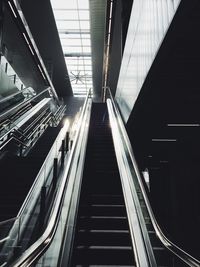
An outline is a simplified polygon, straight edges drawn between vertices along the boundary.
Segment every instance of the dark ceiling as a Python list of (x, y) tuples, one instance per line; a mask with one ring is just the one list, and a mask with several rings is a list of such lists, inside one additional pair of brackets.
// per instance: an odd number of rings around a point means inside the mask
[(43, 90), (48, 87), (48, 85), (42, 76), (37, 65), (38, 64), (32, 55), (29, 49), (27, 44), (24, 40), (24, 37), (19, 29), (19, 24), (13, 23), (14, 21), (13, 15), (11, 14), (9, 9), (5, 5), (4, 12), (4, 19), (2, 39), (3, 53), (6, 58), (17, 74), (26, 87), (30, 87), (34, 88), (37, 93)]

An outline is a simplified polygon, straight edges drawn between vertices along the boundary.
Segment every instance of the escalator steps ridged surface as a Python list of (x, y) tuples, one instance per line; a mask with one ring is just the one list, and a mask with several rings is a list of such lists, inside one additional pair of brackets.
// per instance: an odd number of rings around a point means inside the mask
[(121, 266), (135, 266), (132, 246), (130, 236), (126, 211), (122, 191), (119, 173), (112, 140), (111, 131), (109, 126), (107, 109), (105, 104), (93, 103), (88, 141), (81, 193), (76, 226), (75, 235), (70, 266), (74, 266), (78, 267), (85, 266), (108, 267)]

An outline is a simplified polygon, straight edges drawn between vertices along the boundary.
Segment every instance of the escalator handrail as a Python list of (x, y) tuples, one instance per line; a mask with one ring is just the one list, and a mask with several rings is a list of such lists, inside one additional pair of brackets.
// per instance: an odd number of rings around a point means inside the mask
[(183, 250), (167, 238), (162, 231), (159, 226), (156, 220), (155, 216), (151, 207), (150, 202), (145, 189), (143, 183), (137, 164), (134, 155), (130, 141), (123, 122), (120, 114), (111, 93), (110, 89), (108, 87), (109, 94), (112, 104), (113, 108), (115, 112), (119, 127), (123, 137), (131, 159), (133, 166), (139, 185), (142, 192), (147, 209), (156, 234), (164, 246), (177, 256), (183, 261), (192, 267), (198, 267), (200, 266), (200, 262), (192, 256)]
[(135, 261), (137, 267), (157, 267), (152, 247), (145, 227), (145, 223), (137, 196), (137, 191), (133, 184), (132, 175), (127, 158), (127, 155), (123, 147), (123, 143), (118, 126), (116, 116), (110, 99), (108, 98), (106, 102), (108, 110), (109, 118), (112, 134), (114, 147), (120, 175), (122, 188), (129, 225), (130, 236), (131, 238), (133, 250)]
[[(21, 130), (16, 128), (15, 130), (10, 132), (10, 135), (8, 139), (0, 145), (0, 151), (13, 140), (25, 147), (27, 148), (31, 146), (32, 144), (32, 138), (37, 132), (38, 134), (38, 129), (40, 129), (41, 125), (48, 125), (52, 118), (51, 119), (52, 114), (50, 113), (40, 121), (31, 131), (32, 132), (27, 135), (24, 134), (20, 131)], [(24, 139), (22, 140), (18, 138), (15, 134), (15, 131), (18, 132)]]
[(25, 124), (28, 120), (36, 114), (46, 105), (51, 101), (51, 98), (44, 98), (44, 99), (40, 101), (40, 102), (25, 113), (18, 119), (18, 121), (13, 122), (11, 128), (7, 130), (7, 132), (3, 134), (0, 138), (0, 140), (4, 140), (7, 136), (8, 138), (6, 141), (9, 141), (10, 137), (9, 139), (9, 134), (14, 132), (15, 130), (19, 132), (22, 137), (23, 135), (24, 139), (27, 139), (26, 133), (25, 135), (24, 132), (21, 128), (21, 126)]
[(79, 141), (79, 137), (81, 130), (84, 126), (81, 122), (86, 115), (87, 111), (87, 107), (89, 102), (89, 96), (90, 92), (88, 92), (82, 111), (79, 120), (78, 128), (76, 133), (71, 151), (71, 152), (68, 159), (66, 167), (62, 175), (63, 177), (61, 184), (60, 184), (55, 203), (48, 225), (41, 237), (32, 245), (25, 251), (19, 259), (17, 259), (15, 263), (10, 266), (15, 267), (21, 267), (30, 266), (45, 250), (49, 245), (51, 242), (56, 230), (59, 220), (59, 218), (61, 210), (62, 202), (64, 195), (65, 188), (67, 181), (68, 175), (70, 171), (72, 164), (71, 164), (75, 153), (77, 144)]

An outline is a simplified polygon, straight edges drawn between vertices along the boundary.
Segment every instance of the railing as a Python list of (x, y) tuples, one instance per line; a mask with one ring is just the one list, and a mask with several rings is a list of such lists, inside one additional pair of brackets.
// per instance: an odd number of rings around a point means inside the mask
[(13, 141), (15, 141), (16, 144), (20, 146), (19, 153), (17, 153), (21, 156), (22, 156), (24, 147), (25, 149), (29, 148), (30, 149), (32, 147), (39, 137), (44, 131), (48, 126), (50, 121), (51, 121), (51, 113), (47, 114), (36, 126), (31, 128), (31, 132), (29, 134), (23, 133), (23, 131), (19, 128), (16, 125), (14, 130), (9, 132), (9, 133), (7, 136), (5, 133), (5, 137), (7, 138), (2, 137), (0, 140), (1, 142), (0, 147), (0, 151), (4, 149), (7, 145)]
[[(74, 179), (73, 174), (78, 165), (77, 162), (81, 159), (80, 155), (84, 150), (81, 149), (82, 142), (85, 131), (85, 128), (88, 128), (88, 114), (90, 114), (91, 104), (89, 97), (87, 97), (80, 116), (76, 134), (71, 151), (70, 150), (68, 161), (67, 159), (67, 164), (63, 170), (59, 185), (57, 187), (55, 201), (51, 210), (50, 218), (46, 228), (38, 240), (25, 250), (13, 264), (9, 259), (9, 258), (2, 262), (3, 266), (30, 266), (35, 259), (44, 252), (50, 244), (55, 234), (58, 225), (64, 199), (66, 195), (70, 197), (72, 191), (65, 193), (66, 190), (72, 190), (74, 185)], [(66, 132), (67, 124), (62, 129), (39, 172), (31, 189), (18, 215), (13, 227), (9, 232), (8, 236), (2, 238), (3, 246), (3, 250), (0, 252), (10, 257), (14, 257), (14, 249), (11, 250), (12, 247), (17, 247), (17, 245), (26, 232), (30, 236), (30, 228), (26, 229), (29, 221), (36, 216), (33, 211), (38, 212), (38, 201), (39, 203), (41, 189), (45, 186), (49, 186), (50, 182), (47, 178), (53, 170), (52, 165), (54, 165), (54, 159), (59, 157), (63, 165), (64, 163), (63, 159), (63, 154), (60, 155), (60, 150), (64, 153), (63, 149), (65, 149), (64, 139), (66, 138)], [(70, 207), (65, 208), (65, 214), (69, 214)], [(72, 177), (68, 178), (71, 173)], [(67, 204), (70, 205), (70, 200)]]
[[(50, 124), (50, 122), (52, 119), (52, 114), (49, 109), (49, 106), (46, 105), (49, 103), (50, 98), (47, 99), (39, 103), (34, 107), (21, 116), (20, 119), (16, 120), (16, 122), (10, 121), (8, 119), (4, 122), (3, 126), (4, 132), (2, 136), (0, 138), (0, 150), (1, 150), (9, 143), (13, 140), (17, 142), (15, 143), (20, 145), (18, 155), (23, 156), (21, 155), (28, 152), (28, 151), (35, 143), (41, 135)], [(31, 123), (30, 123), (26, 126), (27, 122), (31, 119), (32, 119)], [(9, 122), (10, 123), (5, 124), (5, 122)]]
[(32, 107), (30, 103), (25, 104), (27, 105), (22, 106), (22, 108), (9, 117), (5, 119), (0, 122), (0, 136), (5, 133), (6, 133), (6, 131), (10, 129), (13, 122), (16, 120), (26, 112)]
[(62, 105), (57, 109), (56, 113), (52, 114), (52, 118), (54, 123), (53, 122), (53, 126), (57, 126), (60, 121), (60, 119), (64, 116), (66, 109), (66, 105)]
[[(49, 125), (53, 126), (57, 126), (60, 121), (64, 115), (66, 108), (66, 106), (60, 106), (57, 110), (55, 114), (49, 111), (46, 111), (46, 109), (39, 113), (39, 114), (32, 122), (28, 124), (28, 126), (24, 128), (18, 126), (18, 123), (8, 118), (0, 123), (0, 150), (1, 150), (7, 145), (13, 141), (18, 145), (19, 145), (19, 150), (18, 154), (21, 155), (28, 152), (29, 150), (35, 143), (41, 135)], [(15, 120), (19, 122), (19, 121), (20, 120), (16, 119)], [(23, 114), (21, 114), (21, 117), (23, 117)], [(25, 116), (25, 119), (27, 119), (27, 116)]]
[(20, 103), (0, 114), (0, 121), (2, 121), (13, 114), (14, 113), (23, 107), (27, 104), (36, 100), (37, 99), (39, 99), (43, 94), (44, 96), (47, 92), (49, 96), (49, 88), (48, 88), (46, 89), (45, 89), (41, 92), (39, 93), (35, 96), (24, 101)]
[[(183, 262), (192, 267), (200, 267), (200, 262), (196, 259), (184, 251), (175, 244), (168, 239), (163, 233), (158, 224), (156, 220), (153, 212), (140, 174), (132, 149), (128, 136), (123, 123), (119, 112), (110, 91), (109, 92), (109, 97), (107, 100), (107, 104), (111, 114), (112, 118), (112, 122), (114, 123), (114, 127), (115, 131), (113, 132), (114, 136), (114, 142), (119, 149), (123, 148), (125, 152), (127, 160), (126, 162), (127, 164), (126, 168), (131, 176), (131, 180), (128, 182), (135, 188), (141, 192), (146, 207), (152, 224), (156, 234), (159, 239), (162, 243), (165, 248), (172, 252), (172, 254), (179, 258)], [(149, 249), (151, 250), (149, 246), (150, 246), (149, 241), (143, 230), (142, 229), (144, 241), (145, 239), (146, 245), (147, 254)], [(138, 202), (136, 199), (137, 213), (140, 218), (141, 216), (141, 210)], [(150, 258), (149, 264), (151, 264), (146, 266), (156, 266), (154, 261), (152, 265), (152, 262), (150, 261), (155, 259)], [(124, 141), (120, 143), (117, 142), (121, 139)], [(144, 227), (144, 224), (142, 222), (141, 227)], [(121, 162), (121, 165), (124, 165), (124, 162)], [(139, 263), (138, 267), (139, 266), (144, 266)], [(135, 192), (131, 193), (135, 195)], [(138, 255), (141, 253), (138, 251)], [(120, 153), (115, 153), (118, 154)]]

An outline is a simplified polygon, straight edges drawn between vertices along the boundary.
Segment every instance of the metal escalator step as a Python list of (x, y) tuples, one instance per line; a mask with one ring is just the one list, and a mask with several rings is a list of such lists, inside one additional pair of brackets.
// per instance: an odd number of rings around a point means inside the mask
[(114, 233), (125, 234), (123, 233), (127, 234), (130, 232), (127, 230), (90, 230), (80, 229), (79, 232), (83, 232), (88, 231), (92, 233)]
[[(93, 245), (89, 246), (88, 245), (87, 249), (96, 250), (118, 250), (116, 251), (121, 250), (132, 250), (132, 247), (130, 246), (104, 246), (106, 245), (102, 246), (98, 246)], [(77, 245), (76, 249), (85, 249), (86, 246), (80, 246), (82, 245), (78, 246)]]
[(115, 195), (111, 194), (92, 194), (89, 198), (91, 201), (91, 203), (96, 204), (124, 204), (124, 199), (122, 194), (117, 194), (119, 195), (113, 194)]
[(115, 204), (117, 205), (113, 204), (114, 205), (110, 204), (106, 205), (107, 204), (93, 204), (90, 206), (94, 207), (98, 207), (97, 208), (101, 207), (108, 208), (121, 208), (124, 207), (122, 208), (126, 207), (123, 205), (119, 205)]
[(119, 219), (120, 220), (124, 220), (128, 218), (125, 216), (91, 216), (93, 215), (89, 216), (85, 215), (84, 217), (84, 215), (79, 217), (82, 219), (88, 218), (93, 219), (109, 219), (118, 220)]
[(120, 205), (104, 204), (92, 204), (90, 205), (81, 205), (81, 210), (80, 214), (83, 215), (87, 215), (91, 214), (93, 216), (126, 216), (126, 210), (124, 205)]
[(114, 265), (119, 266), (128, 264), (129, 265), (134, 264), (133, 251), (131, 246), (125, 246), (127, 247), (119, 246), (79, 246), (75, 248), (75, 254), (76, 264), (87, 264), (108, 265)]
[(93, 229), (91, 230), (102, 229), (106, 230), (113, 229), (113, 230), (124, 229), (124, 230), (128, 229), (128, 224), (127, 217), (123, 217), (101, 216), (93, 216), (87, 217), (89, 216), (85, 216), (81, 218), (79, 218), (79, 222), (78, 222), (80, 229)]
[(130, 235), (128, 230), (79, 230), (77, 235), (78, 241), (78, 245), (84, 245), (89, 244), (97, 246), (103, 246), (101, 245), (108, 246), (117, 246), (115, 245), (124, 246), (131, 246), (131, 244)]
[(165, 248), (163, 247), (157, 247), (153, 246), (153, 250), (156, 251), (165, 251)]
[[(88, 267), (119, 267), (119, 265), (93, 265), (89, 264), (89, 265), (86, 266)], [(137, 267), (134, 265), (120, 265), (120, 267)], [(85, 265), (83, 265), (77, 264), (79, 265), (75, 265), (75, 267), (85, 267)]]

